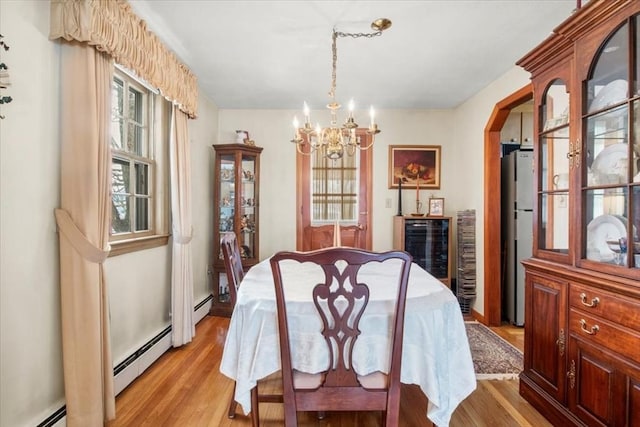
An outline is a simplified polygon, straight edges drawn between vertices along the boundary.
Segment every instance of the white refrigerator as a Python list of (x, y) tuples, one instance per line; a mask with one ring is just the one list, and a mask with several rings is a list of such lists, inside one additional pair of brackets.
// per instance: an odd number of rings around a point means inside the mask
[(504, 255), (503, 300), (506, 304), (506, 316), (509, 322), (518, 326), (524, 326), (524, 270), (521, 261), (532, 256), (533, 237), (533, 150), (518, 150), (505, 155), (502, 160), (503, 218), (503, 237), (505, 256)]

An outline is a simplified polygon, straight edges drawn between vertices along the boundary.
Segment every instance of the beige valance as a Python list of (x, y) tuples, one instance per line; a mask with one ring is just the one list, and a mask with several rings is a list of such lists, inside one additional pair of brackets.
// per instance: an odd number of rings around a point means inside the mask
[(126, 0), (51, 0), (50, 39), (62, 38), (69, 41), (74, 40), (87, 43), (112, 56), (117, 63), (132, 70), (152, 85), (158, 88), (165, 97), (178, 104), (180, 109), (191, 118), (195, 118), (197, 114), (197, 98), (198, 94), (196, 77), (153, 33), (148, 30), (144, 21), (137, 17)]

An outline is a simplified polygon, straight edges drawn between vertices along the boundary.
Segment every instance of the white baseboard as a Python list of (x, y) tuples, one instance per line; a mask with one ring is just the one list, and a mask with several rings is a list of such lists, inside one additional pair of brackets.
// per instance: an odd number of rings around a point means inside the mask
[[(128, 365), (114, 376), (114, 391), (116, 396), (130, 384), (158, 359), (163, 354), (171, 348), (171, 334), (169, 333), (159, 339)], [(194, 311), (194, 325), (201, 321), (209, 312), (212, 302), (211, 296), (197, 305)], [(66, 427), (66, 413), (62, 418), (54, 423), (46, 423), (47, 427)]]
[[(172, 345), (171, 334), (167, 334), (155, 343), (123, 370), (114, 376), (114, 391), (116, 396), (134, 380), (139, 376), (163, 354), (170, 349)], [(197, 307), (194, 312), (194, 325), (203, 319), (208, 313), (211, 306), (211, 297), (205, 303)]]

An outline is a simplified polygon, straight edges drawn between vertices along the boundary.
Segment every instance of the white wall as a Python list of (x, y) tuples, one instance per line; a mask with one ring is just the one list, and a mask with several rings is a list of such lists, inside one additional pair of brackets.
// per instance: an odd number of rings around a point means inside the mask
[[(473, 308), (477, 313), (484, 314), (484, 182), (484, 130), (496, 104), (500, 101), (529, 83), (529, 74), (518, 67), (514, 66), (501, 77), (482, 90), (456, 109), (454, 113), (455, 123), (451, 130), (455, 143), (452, 155), (457, 159), (453, 168), (448, 171), (448, 178), (455, 183), (455, 191), (451, 192), (447, 197), (455, 211), (465, 209), (476, 209), (476, 235), (477, 295)], [(494, 209), (500, 209), (499, 202)], [(499, 151), (499, 146), (494, 148)]]
[[(9, 51), (0, 50), (0, 58), (9, 68), (12, 86), (0, 94), (12, 96), (13, 102), (0, 106), (0, 113), (7, 118), (0, 120), (0, 351), (0, 426), (31, 426), (39, 424), (65, 404), (61, 354), (58, 252), (58, 240), (53, 212), (59, 204), (60, 146), (59, 133), (59, 46), (48, 40), (50, 2), (38, 0), (0, 0), (0, 32), (10, 47)], [(115, 365), (170, 324), (170, 245), (110, 258), (104, 264), (109, 291), (113, 356)], [(210, 295), (210, 283), (205, 271), (212, 252), (211, 144), (217, 141), (217, 107), (201, 94), (198, 120), (189, 122), (192, 158), (194, 304)]]
[(53, 212), (59, 201), (59, 138), (58, 112), (59, 106), (59, 48), (47, 39), (49, 24), (49, 6), (47, 1), (4, 1), (0, 2), (0, 32), (11, 49), (7, 51), (0, 49), (1, 61), (8, 66), (12, 87), (0, 91), (0, 96), (12, 96), (13, 102), (0, 106), (0, 114), (6, 117), (0, 121), (0, 237), (0, 425), (7, 426), (35, 425), (63, 403), (63, 385), (61, 372), (58, 243)]
[[(264, 259), (279, 250), (295, 249), (296, 239), (295, 193), (296, 173), (296, 148), (290, 141), (293, 135), (292, 119), (294, 115), (300, 116), (301, 111), (283, 110), (229, 110), (221, 109), (219, 113), (219, 139), (221, 143), (234, 142), (236, 129), (248, 130), (255, 144), (264, 148), (261, 158), (260, 185), (260, 258)], [(450, 149), (452, 138), (450, 129), (453, 124), (453, 112), (432, 110), (379, 110), (377, 114), (378, 124), (382, 131), (376, 138), (374, 146), (373, 213), (373, 250), (391, 250), (392, 240), (392, 218), (397, 212), (397, 190), (388, 189), (388, 146), (406, 144), (442, 146), (442, 171), (454, 167), (455, 160)], [(449, 181), (443, 179), (442, 188), (438, 190), (420, 192), (424, 204), (431, 194), (437, 197), (442, 196), (452, 187)], [(415, 208), (414, 193), (407, 190), (403, 193), (403, 213)], [(311, 115), (322, 122), (325, 111), (312, 111)], [(368, 119), (368, 112), (356, 111), (354, 116)], [(393, 201), (390, 208), (385, 207), (387, 197)], [(451, 214), (445, 203), (446, 214)]]

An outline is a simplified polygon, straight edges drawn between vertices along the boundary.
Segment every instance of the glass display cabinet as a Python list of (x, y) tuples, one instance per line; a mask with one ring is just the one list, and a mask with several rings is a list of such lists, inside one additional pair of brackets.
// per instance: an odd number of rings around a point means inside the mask
[(525, 344), (524, 369), (520, 377), (520, 393), (555, 425), (569, 426), (640, 425), (640, 244), (640, 0), (590, 1), (554, 30), (553, 34), (518, 62), (532, 77), (535, 131), (534, 152), (536, 159), (534, 174), (537, 197), (534, 204), (534, 245), (532, 258), (525, 261)]
[(250, 144), (227, 144), (213, 145), (215, 152), (214, 193), (214, 239), (212, 271), (213, 277), (213, 299), (210, 315), (230, 316), (233, 309), (231, 304), (229, 290), (222, 253), (220, 249), (220, 240), (224, 233), (235, 232), (240, 249), (244, 271), (259, 262), (259, 168), (261, 148)]

